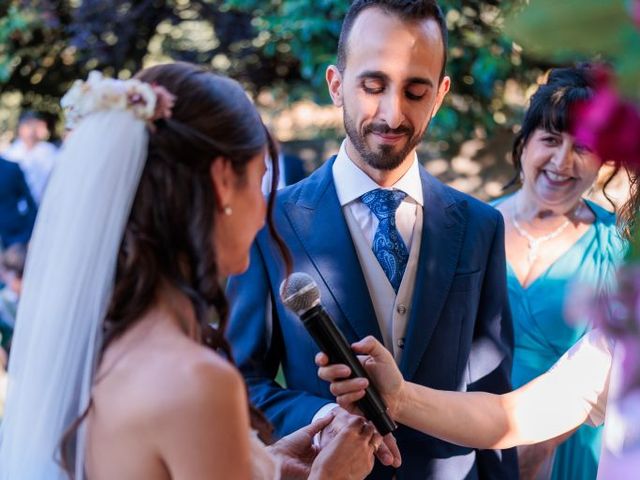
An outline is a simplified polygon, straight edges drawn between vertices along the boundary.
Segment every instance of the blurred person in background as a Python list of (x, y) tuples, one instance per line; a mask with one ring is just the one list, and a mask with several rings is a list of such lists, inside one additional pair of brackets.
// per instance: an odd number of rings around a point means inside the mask
[[(277, 188), (280, 189), (286, 186), (294, 184), (303, 179), (307, 176), (303, 160), (295, 154), (286, 154), (281, 151), (278, 156), (279, 170), (279, 179)], [(269, 192), (273, 170), (270, 160), (268, 158), (267, 163), (267, 169), (263, 179), (262, 189), (265, 194)]]
[(50, 134), (46, 121), (38, 113), (31, 111), (25, 111), (20, 116), (17, 129), (17, 137), (3, 153), (5, 158), (19, 164), (24, 173), (32, 195), (37, 204), (41, 202), (48, 180), (54, 165), (57, 149), (55, 145), (47, 141)]
[(0, 156), (0, 245), (5, 249), (16, 243), (27, 244), (31, 235), (37, 212), (37, 208), (20, 166), (16, 163), (8, 161)]
[(0, 345), (8, 355), (10, 352), (11, 339), (15, 326), (15, 321), (22, 285), (22, 279), (24, 270), (26, 255), (26, 245), (17, 243), (12, 245), (3, 252), (2, 252), (0, 264), (0, 279), (4, 285), (0, 290)]

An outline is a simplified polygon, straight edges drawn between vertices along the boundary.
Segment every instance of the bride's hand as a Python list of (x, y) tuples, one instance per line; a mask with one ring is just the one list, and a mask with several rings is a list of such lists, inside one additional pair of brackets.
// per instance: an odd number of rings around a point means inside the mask
[[(385, 402), (392, 417), (396, 418), (404, 394), (405, 382), (390, 352), (371, 335), (351, 345), (352, 349), (358, 354), (360, 360)], [(330, 365), (327, 355), (320, 352), (316, 357), (316, 363), (319, 367), (318, 376), (322, 379), (331, 383), (330, 389), (340, 406), (348, 411), (353, 412), (357, 411), (356, 402), (365, 395), (365, 390), (369, 383), (366, 378), (349, 378), (351, 371), (346, 365), (340, 364)]]
[(312, 464), (316, 458), (320, 448), (314, 445), (313, 440), (314, 436), (321, 431), (332, 422), (334, 415), (330, 413), (309, 425), (294, 432), (289, 435), (284, 437), (269, 447), (271, 453), (281, 458), (282, 462), (281, 473), (282, 480), (290, 480), (307, 479), (310, 473)]

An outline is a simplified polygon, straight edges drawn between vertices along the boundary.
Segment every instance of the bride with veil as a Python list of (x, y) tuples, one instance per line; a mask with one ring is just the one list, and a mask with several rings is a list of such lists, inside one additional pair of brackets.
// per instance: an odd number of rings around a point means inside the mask
[(313, 444), (312, 437), (332, 420), (330, 416), (267, 447), (270, 429), (264, 417), (248, 404), (242, 377), (232, 364), (230, 348), (224, 337), (228, 307), (219, 279), (248, 267), (250, 244), (266, 220), (288, 265), (287, 251), (271, 225), (272, 194), (267, 205), (260, 191), (266, 153), (277, 159), (274, 145), (255, 109), (238, 83), (188, 64), (178, 63), (144, 69), (133, 81), (109, 80), (94, 72), (86, 82), (77, 82), (62, 102), (74, 127), (62, 150), (40, 210), (28, 256), (9, 369), (9, 388), (5, 415), (0, 432), (0, 479), (190, 479), (363, 478), (372, 469), (374, 452), (382, 441), (370, 423), (356, 417), (320, 452)]

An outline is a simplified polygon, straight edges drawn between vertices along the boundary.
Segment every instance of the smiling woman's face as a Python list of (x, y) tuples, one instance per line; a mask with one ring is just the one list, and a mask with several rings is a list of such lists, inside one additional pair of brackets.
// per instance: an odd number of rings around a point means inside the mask
[(572, 136), (566, 133), (557, 133), (538, 128), (530, 137), (522, 153), (521, 160), (523, 175), (523, 188), (541, 208), (552, 208), (569, 209), (576, 205), (582, 196), (594, 183), (601, 165), (600, 159), (586, 148), (576, 144)]

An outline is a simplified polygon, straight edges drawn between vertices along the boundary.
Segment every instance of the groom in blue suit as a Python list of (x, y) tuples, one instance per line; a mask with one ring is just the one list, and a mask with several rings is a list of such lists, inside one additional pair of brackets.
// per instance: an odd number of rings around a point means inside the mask
[[(340, 38), (337, 66), (327, 68), (327, 81), (334, 104), (343, 109), (346, 137), (338, 154), (308, 178), (279, 192), (274, 212), (277, 228), (292, 253), (294, 270), (310, 274), (319, 286), (323, 305), (350, 342), (372, 334), (392, 351), (406, 380), (443, 390), (509, 392), (513, 338), (505, 284), (504, 228), (502, 217), (492, 208), (437, 181), (420, 166), (415, 150), (449, 88), (450, 80), (443, 72), (446, 61), (446, 26), (440, 8), (431, 0), (354, 0), (345, 18)], [(251, 266), (245, 274), (231, 279), (228, 288), (232, 308), (228, 334), (239, 366), (245, 377), (253, 403), (272, 421), (279, 436), (287, 434), (336, 408), (327, 384), (317, 377), (314, 357), (318, 350), (298, 318), (283, 307), (277, 290), (286, 273), (270, 234), (263, 230), (252, 247)], [(399, 469), (377, 463), (370, 479), (515, 479), (518, 475), (515, 451), (478, 451), (448, 443), (402, 426), (395, 433), (403, 462)], [(340, 412), (319, 440), (322, 444), (335, 433), (346, 413)], [(281, 366), (287, 387), (274, 380)]]

